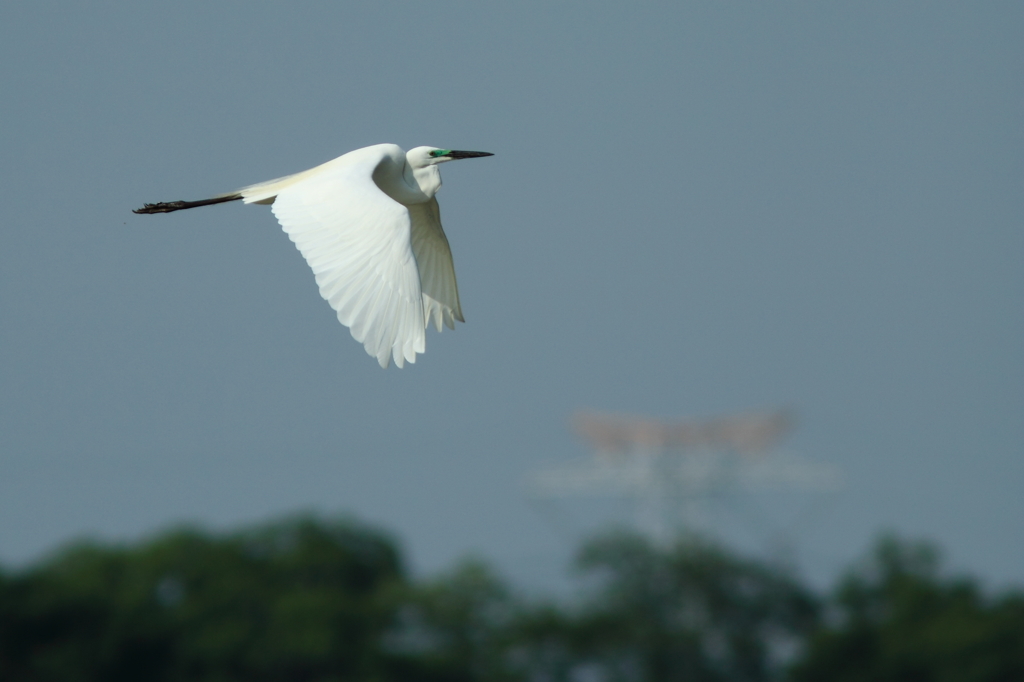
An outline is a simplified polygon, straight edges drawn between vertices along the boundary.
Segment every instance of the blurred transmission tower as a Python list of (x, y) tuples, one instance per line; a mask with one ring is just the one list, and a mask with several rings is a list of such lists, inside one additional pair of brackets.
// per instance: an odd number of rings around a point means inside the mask
[(773, 490), (836, 491), (841, 485), (841, 473), (836, 466), (811, 461), (774, 447), (792, 428), (794, 419), (789, 411), (779, 410), (699, 420), (664, 422), (646, 418), (578, 412), (573, 419), (574, 430), (594, 447), (592, 456), (535, 472), (527, 481), (532, 494), (549, 499), (582, 496), (624, 497), (635, 502), (638, 527), (654, 539), (667, 539), (677, 531), (691, 531), (709, 524), (703, 507), (708, 499), (731, 493), (748, 493)]

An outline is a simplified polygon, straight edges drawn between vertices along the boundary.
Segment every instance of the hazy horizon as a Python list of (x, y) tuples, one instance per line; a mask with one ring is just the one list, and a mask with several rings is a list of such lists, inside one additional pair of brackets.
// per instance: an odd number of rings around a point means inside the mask
[[(186, 521), (221, 530), (299, 511), (351, 515), (395, 533), (418, 572), (435, 572), (467, 554), (480, 554), (518, 582), (547, 586), (561, 574), (576, 539), (602, 521), (630, 521), (628, 505), (594, 500), (552, 507), (529, 499), (522, 482), (532, 471), (589, 453), (567, 423), (577, 409), (675, 419), (790, 407), (799, 421), (781, 447), (845, 471), (845, 488), (832, 496), (768, 495), (722, 500), (710, 509), (723, 537), (741, 550), (769, 552), (781, 542), (816, 583), (832, 579), (886, 530), (939, 543), (953, 567), (997, 585), (1024, 582), (1024, 418), (1024, 268), (1023, 8), (1013, 4), (713, 4), (626, 6), (611, 4), (421, 5), (112, 3), (12, 5), (0, 9), (3, 105), (0, 172), (6, 190), (0, 261), (0, 563), (21, 566), (75, 537), (137, 538)], [(411, 367), (380, 370), (319, 297), (311, 273), (266, 206), (223, 205), (158, 216), (132, 215), (144, 202), (199, 199), (308, 168), (353, 149), (381, 142), (491, 151), (493, 159), (445, 165), (438, 199), (454, 256), (466, 324), (428, 336), (426, 353)]]

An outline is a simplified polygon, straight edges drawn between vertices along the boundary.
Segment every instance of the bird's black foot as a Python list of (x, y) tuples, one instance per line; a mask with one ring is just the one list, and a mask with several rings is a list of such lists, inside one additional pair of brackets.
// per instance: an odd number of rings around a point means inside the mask
[(171, 202), (147, 203), (141, 208), (133, 210), (133, 213), (140, 214), (150, 214), (171, 212), (182, 209), (189, 208), (188, 202), (182, 201)]
[(242, 199), (242, 194), (234, 194), (230, 195), (197, 201), (182, 201), (162, 202), (150, 204), (145, 204), (142, 208), (133, 210), (133, 213), (140, 214), (148, 214), (165, 213), (180, 210), (234, 201)]

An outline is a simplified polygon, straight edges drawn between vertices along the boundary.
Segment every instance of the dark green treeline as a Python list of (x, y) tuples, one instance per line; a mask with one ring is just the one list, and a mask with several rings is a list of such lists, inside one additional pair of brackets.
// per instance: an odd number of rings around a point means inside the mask
[(771, 564), (738, 556), (703, 540), (687, 539), (663, 548), (632, 534), (606, 534), (587, 543), (578, 554), (579, 598), (565, 602), (526, 600), (481, 563), (468, 562), (426, 583), (410, 579), (389, 537), (356, 524), (296, 518), (225, 536), (183, 529), (134, 546), (78, 545), (25, 571), (0, 573), (0, 680), (7, 682), (211, 682), (444, 681), (629, 682), (794, 680), (979, 682), (1024, 679), (1024, 595), (985, 595), (971, 579), (944, 577), (931, 548), (886, 538), (827, 595), (815, 595), (790, 573)]

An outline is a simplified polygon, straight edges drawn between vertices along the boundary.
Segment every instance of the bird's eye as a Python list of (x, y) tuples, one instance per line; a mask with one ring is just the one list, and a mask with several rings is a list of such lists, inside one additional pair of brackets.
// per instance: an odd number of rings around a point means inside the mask
[(449, 153), (452, 150), (437, 149), (429, 152), (429, 157), (435, 158), (443, 156)]

